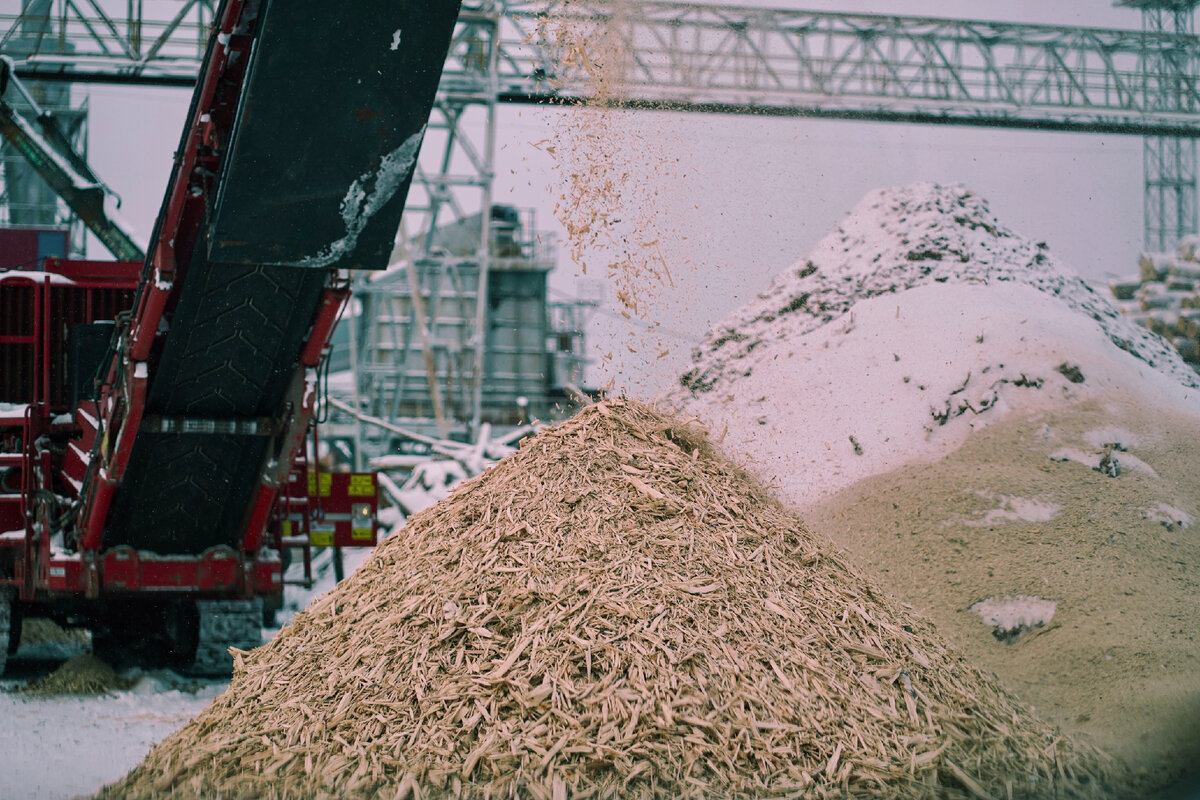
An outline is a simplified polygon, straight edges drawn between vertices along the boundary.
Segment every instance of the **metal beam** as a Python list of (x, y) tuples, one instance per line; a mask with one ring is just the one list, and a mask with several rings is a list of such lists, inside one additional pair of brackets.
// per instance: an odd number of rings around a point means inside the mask
[(183, 0), (171, 20), (147, 18), (141, 2), (123, 4), (121, 15), (112, 12), (113, 3), (96, 0), (45, 0), (30, 4), (20, 13), (0, 15), (0, 52), (15, 58), (17, 75), (27, 80), (120, 83), (181, 86), (194, 84), (203, 57), (217, 0)]
[[(85, 159), (72, 149), (71, 142), (58, 128), (53, 116), (41, 109), (32, 96), (10, 72), (11, 62), (5, 57), (0, 57), (0, 135), (17, 149), (38, 174), (112, 253), (117, 260), (144, 261), (145, 254), (131, 232), (117, 216), (105, 208), (105, 198), (112, 193), (89, 167)], [(29, 110), (36, 123), (28, 120), (3, 98), (11, 90)]]
[[(500, 9), (502, 26), (499, 61), (499, 99), (510, 102), (561, 103), (595, 98), (595, 64), (602, 64), (608, 100), (639, 108), (824, 117), (1200, 138), (1200, 105), (1196, 87), (1200, 42), (1193, 34), (760, 8), (737, 8), (676, 2), (612, 3), (600, 0), (492, 0), (483, 5)], [(16, 16), (0, 17), (2, 48), (20, 24), (41, 35), (17, 62), (17, 75), (34, 79), (183, 85), (194, 78), (201, 52), (196, 44), (206, 13), (211, 19), (211, 0), (187, 2), (173, 21), (115, 20), (98, 14), (99, 4), (59, 1), (60, 10), (33, 22)], [(442, 86), (472, 80), (473, 72), (451, 57)], [(547, 26), (566, 36), (547, 37)]]
[[(613, 5), (602, 0), (527, 2), (509, 1), (506, 16), (520, 33), (505, 39), (510, 71), (501, 78), (502, 98), (557, 103), (591, 97), (601, 75), (604, 96), (616, 105), (740, 113), (830, 117), (1133, 134), (1200, 137), (1200, 98), (1196, 95), (1200, 39), (1175, 33), (875, 15), (709, 6), (670, 2)], [(1177, 89), (1168, 98), (1160, 89), (1167, 84)]]

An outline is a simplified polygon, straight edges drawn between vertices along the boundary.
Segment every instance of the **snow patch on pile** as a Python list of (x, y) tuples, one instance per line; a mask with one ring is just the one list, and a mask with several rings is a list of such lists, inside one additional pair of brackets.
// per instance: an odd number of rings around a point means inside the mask
[(1126, 451), (1137, 448), (1143, 444), (1140, 438), (1124, 428), (1110, 425), (1090, 430), (1084, 437), (1086, 442), (1094, 447), (1099, 448), (1111, 447), (1118, 450)]
[(992, 627), (994, 636), (1002, 641), (1011, 642), (1021, 634), (1027, 631), (1043, 627), (1049, 623), (1057, 609), (1057, 602), (1027, 595), (991, 597), (973, 604), (969, 609), (973, 612), (979, 614), (984, 623)]
[(1188, 528), (1194, 523), (1194, 517), (1186, 511), (1163, 502), (1158, 502), (1152, 507), (1144, 509), (1141, 512), (1143, 518), (1149, 521), (1159, 523), (1169, 531)]
[(983, 489), (974, 493), (981, 498), (998, 504), (996, 508), (978, 512), (972, 516), (944, 521), (943, 526), (962, 525), (969, 527), (987, 527), (1005, 523), (1022, 521), (1035, 523), (1048, 522), (1054, 519), (1062, 510), (1062, 505), (1043, 498), (1027, 498), (997, 494)]
[[(964, 187), (922, 183), (873, 192), (805, 258), (776, 279), (771, 289), (736, 312), (708, 335), (673, 402), (726, 434), (726, 444), (750, 459), (755, 471), (797, 505), (815, 501), (861, 479), (911, 462), (936, 460), (961, 445), (974, 429), (1014, 409), (1031, 412), (1097, 397), (1134, 396), (1200, 414), (1200, 378), (1165, 341), (1119, 315), (1109, 302), (1049, 255), (1045, 247), (1008, 230), (990, 214), (984, 201)], [(1121, 439), (1120, 432), (1102, 431), (1099, 438)]]
[(1137, 457), (1119, 450), (1087, 451), (1072, 447), (1064, 447), (1051, 452), (1049, 457), (1052, 461), (1063, 462), (1072, 461), (1113, 477), (1119, 477), (1123, 471), (1136, 471), (1151, 477), (1158, 477), (1158, 473), (1149, 464)]

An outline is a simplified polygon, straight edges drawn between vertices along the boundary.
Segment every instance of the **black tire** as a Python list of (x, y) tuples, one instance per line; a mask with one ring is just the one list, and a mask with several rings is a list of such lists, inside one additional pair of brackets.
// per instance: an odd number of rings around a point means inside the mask
[(19, 608), (12, 606), (10, 612), (10, 627), (9, 640), (7, 648), (7, 654), (11, 656), (15, 655), (19, 649), (23, 630), (24, 615), (21, 613)]
[(4, 673), (11, 647), (10, 640), (12, 613), (12, 591), (7, 587), (0, 587), (0, 676)]

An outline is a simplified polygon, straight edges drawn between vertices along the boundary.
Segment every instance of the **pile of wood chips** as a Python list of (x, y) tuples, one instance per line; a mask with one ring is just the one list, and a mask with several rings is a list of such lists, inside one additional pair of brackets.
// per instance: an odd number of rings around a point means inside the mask
[(1110, 283), (1110, 288), (1122, 313), (1170, 342), (1193, 368), (1200, 372), (1200, 238), (1188, 235), (1180, 241), (1174, 253), (1143, 253), (1138, 260), (1139, 275)]
[(31, 681), (20, 690), (22, 693), (41, 696), (64, 695), (86, 695), (101, 694), (130, 688), (134, 682), (117, 674), (110, 665), (91, 654), (82, 654), (65, 662), (54, 671)]
[(946, 646), (928, 623), (878, 593), (740, 470), (714, 453), (698, 429), (632, 402), (604, 401), (525, 442), (519, 452), (411, 520), (351, 577), (301, 615), (270, 644), (239, 657), (230, 689), (189, 725), (161, 743), (133, 773), (100, 793), (102, 798), (480, 798), (1081, 797), (1103, 797), (1109, 770), (1102, 755), (1057, 733)]

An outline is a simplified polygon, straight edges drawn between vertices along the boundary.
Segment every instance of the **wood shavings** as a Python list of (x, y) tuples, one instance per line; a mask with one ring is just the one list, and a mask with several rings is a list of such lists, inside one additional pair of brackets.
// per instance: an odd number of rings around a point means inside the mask
[[(230, 689), (186, 727), (158, 745), (132, 774), (101, 792), (102, 798), (454, 798), (1049, 797), (1101, 797), (1107, 768), (1095, 750), (1060, 736), (950, 649), (927, 623), (884, 597), (838, 559), (818, 540), (745, 474), (717, 455), (695, 427), (634, 403), (609, 399), (544, 432), (485, 474), (412, 519), (352, 576), (304, 612), (270, 644), (239, 657)], [(515, 525), (498, 520), (521, 520), (521, 536), (500, 535)], [(664, 517), (664, 500), (679, 510)]]
[(107, 664), (91, 654), (83, 654), (68, 660), (50, 674), (34, 679), (19, 690), (23, 693), (43, 696), (58, 695), (78, 695), (103, 694), (112, 691), (129, 689), (133, 681), (121, 677)]

